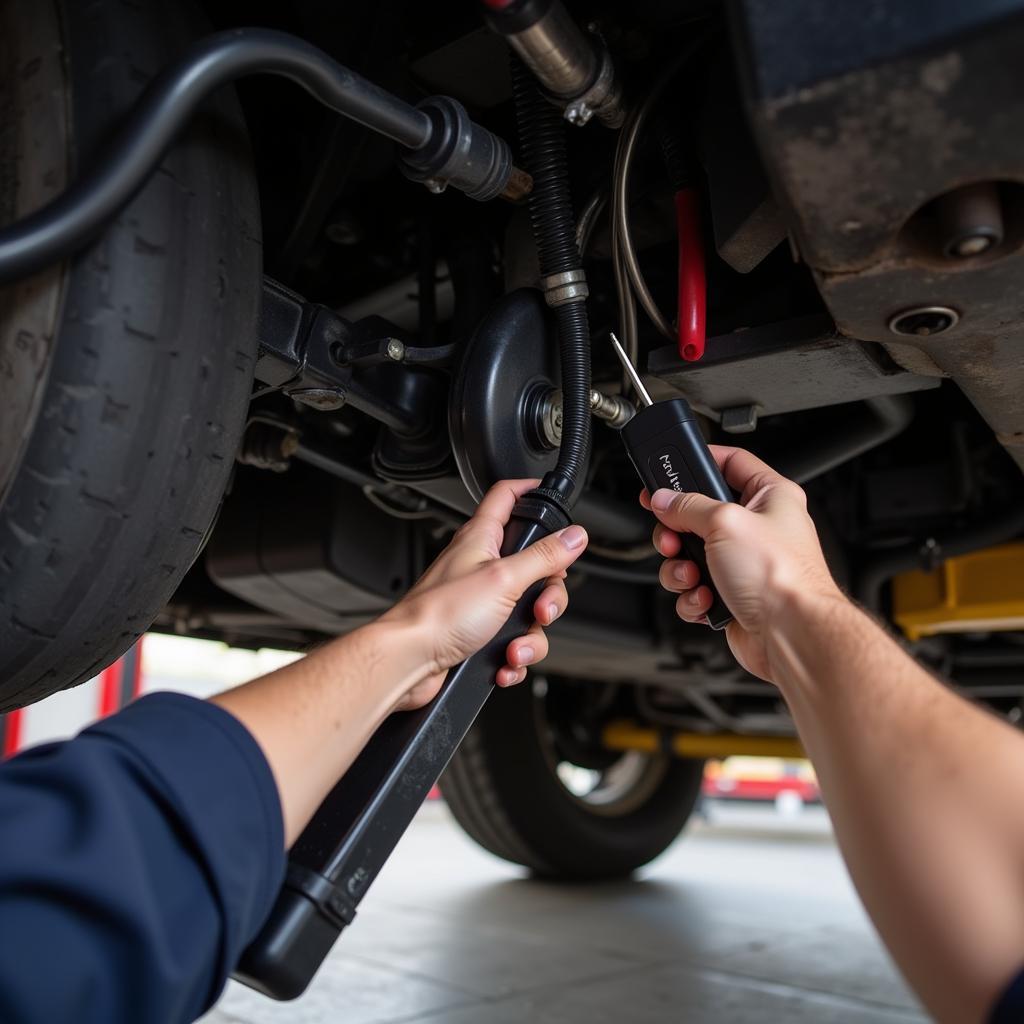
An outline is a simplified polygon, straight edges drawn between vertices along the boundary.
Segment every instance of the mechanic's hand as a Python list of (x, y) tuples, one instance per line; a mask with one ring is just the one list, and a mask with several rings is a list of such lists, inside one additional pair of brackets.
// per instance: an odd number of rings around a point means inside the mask
[(489, 642), (508, 618), (520, 596), (536, 581), (547, 578), (547, 585), (534, 604), (535, 623), (526, 635), (512, 640), (506, 649), (507, 665), (498, 671), (496, 681), (499, 686), (511, 686), (526, 679), (526, 667), (546, 657), (549, 645), (543, 629), (563, 613), (569, 601), (564, 583), (565, 571), (585, 549), (588, 537), (582, 527), (572, 526), (540, 540), (523, 551), (504, 558), (498, 557), (504, 529), (518, 497), (537, 486), (538, 480), (500, 481), (485, 495), (473, 517), (460, 528), (448, 546), (404, 598), (383, 618), (415, 623), (415, 635), (422, 638), (427, 675), (407, 693), (396, 709), (411, 709), (428, 703), (437, 693), (448, 670)]
[(660, 570), (661, 584), (678, 595), (676, 611), (684, 621), (701, 622), (712, 604), (712, 592), (700, 579), (697, 564), (678, 558), (682, 548), (679, 532), (689, 531), (704, 539), (707, 562), (712, 578), (735, 619), (727, 627), (727, 637), (733, 653), (746, 670), (771, 682), (771, 671), (766, 650), (766, 638), (793, 594), (800, 592), (842, 597), (828, 570), (802, 488), (783, 477), (746, 450), (712, 445), (710, 449), (728, 484), (740, 495), (739, 504), (723, 503), (698, 493), (679, 494), (667, 489), (641, 494), (641, 503), (660, 519), (653, 536), (654, 545), (666, 559)]

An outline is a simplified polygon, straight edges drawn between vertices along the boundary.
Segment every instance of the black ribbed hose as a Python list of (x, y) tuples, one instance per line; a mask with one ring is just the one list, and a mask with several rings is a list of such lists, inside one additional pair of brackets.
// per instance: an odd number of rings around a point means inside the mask
[[(564, 123), (556, 108), (541, 93), (531, 74), (519, 60), (512, 60), (513, 91), (520, 144), (520, 163), (533, 177), (533, 189), (527, 200), (542, 278), (581, 269), (568, 174)], [(591, 384), (590, 337), (585, 298), (555, 307), (563, 392), (563, 424), (559, 455), (555, 468), (543, 478), (542, 488), (556, 491), (567, 505), (571, 503), (589, 457), (591, 438), (590, 395)]]

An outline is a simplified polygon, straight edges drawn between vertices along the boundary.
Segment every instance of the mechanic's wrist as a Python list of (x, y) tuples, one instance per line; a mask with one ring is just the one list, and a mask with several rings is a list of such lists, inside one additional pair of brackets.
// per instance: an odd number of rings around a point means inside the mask
[(773, 632), (797, 623), (804, 618), (811, 618), (822, 608), (827, 607), (836, 600), (849, 601), (828, 573), (810, 575), (794, 572), (786, 570), (769, 573), (769, 583), (765, 586), (763, 596), (763, 619), (766, 629)]
[(413, 687), (439, 670), (435, 656), (435, 630), (426, 616), (417, 608), (408, 608), (404, 600), (360, 630), (371, 647), (377, 668), (390, 695), (399, 699)]
[(355, 671), (363, 681), (364, 692), (373, 705), (375, 718), (382, 721), (410, 690), (427, 677), (429, 665), (424, 654), (425, 644), (415, 624), (410, 620), (385, 616), (357, 629), (315, 652), (314, 657), (336, 663), (347, 672)]
[(803, 684), (814, 682), (808, 665), (811, 660), (808, 644), (813, 648), (826, 643), (833, 624), (837, 618), (849, 612), (857, 614), (857, 609), (833, 581), (829, 580), (815, 586), (787, 586), (778, 588), (764, 629), (765, 651), (773, 682), (785, 690), (787, 683)]

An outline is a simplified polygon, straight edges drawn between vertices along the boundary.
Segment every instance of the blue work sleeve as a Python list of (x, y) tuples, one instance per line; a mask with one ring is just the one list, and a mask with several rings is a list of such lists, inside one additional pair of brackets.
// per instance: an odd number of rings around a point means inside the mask
[(277, 791), (268, 764), (254, 739), (236, 719), (217, 706), (173, 693), (147, 696), (67, 742), (37, 747), (0, 766), (0, 1020), (7, 1024), (177, 1024), (194, 1020), (214, 1002), (241, 952), (267, 916), (284, 874), (283, 824)]
[(989, 1020), (989, 1024), (1020, 1024), (1024, 1019), (1024, 970), (1011, 981), (1011, 983), (1002, 994)]

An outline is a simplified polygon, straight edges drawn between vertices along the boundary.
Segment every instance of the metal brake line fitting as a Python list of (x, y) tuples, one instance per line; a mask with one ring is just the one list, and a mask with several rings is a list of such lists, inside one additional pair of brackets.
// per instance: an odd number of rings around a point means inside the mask
[[(557, 448), (561, 441), (563, 421), (562, 392), (558, 389), (551, 389), (536, 401), (531, 411), (534, 422), (532, 432), (545, 447)], [(590, 392), (590, 410), (592, 415), (608, 424), (612, 429), (621, 430), (636, 414), (637, 410), (629, 400), (617, 394), (608, 394), (593, 387)]]
[(595, 116), (609, 127), (619, 128), (625, 119), (622, 91), (608, 50), (598, 36), (581, 30), (560, 0), (482, 0), (487, 21), (494, 30), (504, 36), (519, 57), (563, 110), (564, 117), (573, 125), (582, 126)]
[(636, 414), (636, 409), (630, 401), (620, 395), (604, 393), (596, 389), (591, 389), (591, 413), (614, 429), (622, 429)]

